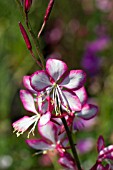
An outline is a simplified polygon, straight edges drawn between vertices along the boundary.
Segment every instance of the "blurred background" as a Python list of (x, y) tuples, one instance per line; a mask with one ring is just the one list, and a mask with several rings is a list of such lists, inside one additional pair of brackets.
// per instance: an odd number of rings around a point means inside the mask
[[(50, 17), (42, 34), (40, 40), (41, 47), (45, 58), (58, 58), (64, 60), (68, 65), (70, 69), (82, 69), (86, 71), (87, 77), (86, 87), (90, 101), (98, 105), (99, 107), (99, 112), (96, 118), (85, 122), (85, 126), (79, 133), (74, 134), (75, 142), (81, 146), (79, 152), (81, 161), (86, 170), (90, 168), (94, 163), (97, 157), (96, 142), (99, 135), (102, 134), (106, 140), (106, 145), (113, 144), (113, 76), (113, 0), (62, 0), (58, 1), (55, 1), (54, 7), (51, 13)], [(27, 113), (23, 108), (19, 95), (19, 90), (23, 88), (22, 82), (22, 78), (24, 75), (31, 74), (39, 68), (32, 59), (22, 37), (18, 25), (19, 20), (25, 25), (16, 1), (12, 0), (9, 1), (5, 0), (0, 2), (0, 170), (43, 170), (58, 169), (57, 166), (55, 168), (48, 157), (44, 155), (33, 156), (36, 151), (28, 147), (25, 142), (27, 135), (27, 133), (17, 138), (15, 133), (13, 133), (12, 123)], [(49, 0), (33, 0), (33, 4), (29, 14), (30, 21), (35, 32), (37, 35), (41, 26), (46, 8)]]

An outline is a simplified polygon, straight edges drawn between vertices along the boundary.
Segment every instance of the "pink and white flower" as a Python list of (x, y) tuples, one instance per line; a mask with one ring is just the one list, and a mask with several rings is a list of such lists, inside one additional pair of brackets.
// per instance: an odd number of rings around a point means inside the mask
[(59, 135), (58, 136), (59, 130), (59, 126), (56, 125), (52, 122), (50, 121), (47, 123), (43, 126), (42, 126), (39, 121), (38, 126), (38, 128), (39, 132), (42, 137), (41, 139), (34, 139), (26, 140), (27, 144), (31, 147), (37, 150), (42, 150), (42, 153), (47, 153), (47, 151), (57, 150), (59, 154), (63, 154), (65, 151), (65, 149), (64, 149), (68, 142), (67, 140), (64, 140), (64, 136), (63, 134)]
[[(90, 170), (112, 170), (113, 168), (113, 145), (108, 145), (110, 146), (105, 147), (105, 144), (103, 136), (99, 136), (97, 143), (98, 156), (97, 160), (95, 164)], [(104, 167), (103, 163), (104, 162), (106, 163)]]
[(40, 121), (38, 124), (38, 126), (39, 132), (42, 137), (41, 139), (34, 139), (26, 140), (27, 144), (31, 147), (37, 150), (42, 150), (41, 151), (41, 152), (39, 151), (39, 153), (47, 154), (49, 150), (50, 151), (54, 151), (56, 150), (59, 156), (60, 157), (58, 161), (60, 165), (64, 167), (69, 170), (77, 170), (77, 168), (74, 160), (70, 154), (66, 152), (66, 149), (65, 149), (68, 143), (68, 140), (64, 138), (64, 134), (59, 135), (59, 126), (56, 126), (54, 123), (50, 122), (49, 122), (45, 125), (44, 126), (40, 125)]
[[(14, 132), (16, 131), (17, 136), (19, 136), (19, 135), (24, 133), (30, 126), (33, 126), (29, 132), (28, 135), (28, 139), (31, 132), (34, 136), (34, 131), (38, 121), (39, 121), (40, 118), (40, 123), (43, 125), (47, 123), (50, 119), (51, 118), (51, 114), (47, 108), (47, 107), (43, 105), (44, 106), (42, 107), (47, 109), (42, 109), (42, 112), (41, 110), (42, 106), (42, 102), (40, 105), (39, 100), (34, 99), (36, 100), (36, 102), (35, 102), (33, 97), (31, 93), (27, 90), (20, 90), (20, 97), (24, 107), (27, 111), (34, 113), (34, 115), (30, 117), (29, 116), (25, 116), (12, 124), (13, 128), (14, 128)], [(37, 110), (35, 106), (35, 103), (38, 102), (39, 107), (40, 109), (39, 108), (40, 114)]]
[(98, 153), (99, 153), (98, 157), (98, 161), (101, 162), (104, 160), (113, 160), (113, 145), (108, 145), (110, 146), (105, 147), (104, 140), (102, 136), (101, 135), (98, 139), (97, 145)]
[(30, 83), (33, 89), (38, 92), (41, 92), (42, 95), (47, 95), (52, 96), (53, 103), (55, 107), (55, 111), (57, 115), (58, 114), (60, 113), (60, 109), (66, 110), (67, 112), (74, 111), (80, 111), (81, 109), (81, 105), (80, 101), (73, 91), (78, 89), (83, 86), (84, 83), (86, 78), (86, 74), (81, 70), (72, 70), (69, 72), (66, 64), (62, 61), (55, 59), (48, 59), (46, 63), (46, 70), (39, 70), (34, 73), (31, 77), (30, 79), (31, 83)]

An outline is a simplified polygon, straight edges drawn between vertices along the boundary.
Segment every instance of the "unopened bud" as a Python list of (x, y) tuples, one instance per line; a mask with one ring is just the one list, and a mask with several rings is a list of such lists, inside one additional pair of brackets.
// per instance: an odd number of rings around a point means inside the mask
[(25, 0), (24, 3), (24, 8), (26, 13), (28, 13), (32, 4), (32, 0)]
[(40, 30), (38, 34), (38, 38), (39, 38), (43, 30), (48, 19), (52, 9), (54, 2), (54, 0), (50, 0), (47, 8), (45, 14), (43, 23)]
[(45, 23), (47, 21), (53, 6), (54, 2), (54, 0), (50, 0), (50, 1), (46, 10), (46, 11), (44, 18)]
[(21, 23), (20, 21), (19, 24), (20, 30), (21, 32), (25, 42), (28, 49), (29, 50), (33, 49), (32, 48), (29, 38), (25, 29)]

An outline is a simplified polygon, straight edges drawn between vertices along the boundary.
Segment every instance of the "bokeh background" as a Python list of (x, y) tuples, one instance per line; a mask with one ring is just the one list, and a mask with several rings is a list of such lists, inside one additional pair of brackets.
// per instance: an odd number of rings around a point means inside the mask
[[(75, 143), (77, 143), (81, 146), (79, 151), (80, 155), (80, 159), (84, 167), (88, 170), (95, 161), (97, 156), (96, 144), (97, 138), (101, 134), (105, 137), (106, 145), (113, 144), (113, 0), (59, 0), (61, 1), (56, 1), (48, 22), (41, 36), (40, 40), (41, 48), (46, 59), (50, 57), (62, 59), (67, 63), (70, 69), (84, 69), (87, 73), (87, 78), (86, 87), (90, 101), (98, 105), (99, 107), (99, 112), (96, 118), (90, 121), (85, 122), (85, 127), (81, 129), (81, 131), (74, 135)], [(27, 133), (17, 138), (15, 133), (13, 133), (12, 122), (16, 121), (26, 113), (21, 103), (19, 96), (19, 90), (23, 88), (22, 81), (23, 76), (32, 73), (38, 69), (38, 67), (32, 59), (21, 35), (18, 25), (18, 21), (24, 22), (18, 7), (16, 1), (12, 0), (9, 1), (5, 0), (0, 2), (0, 170), (43, 170), (58, 169), (57, 165), (54, 166), (47, 157), (42, 155), (34, 156), (35, 151), (28, 147), (25, 141)], [(37, 34), (41, 26), (46, 8), (49, 0), (33, 0), (33, 4), (29, 14), (30, 21), (35, 32)]]

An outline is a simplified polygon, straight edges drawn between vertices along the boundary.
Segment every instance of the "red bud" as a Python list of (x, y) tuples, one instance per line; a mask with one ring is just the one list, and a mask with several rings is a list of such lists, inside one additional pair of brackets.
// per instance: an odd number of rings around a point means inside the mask
[(38, 38), (39, 38), (43, 30), (48, 19), (52, 9), (54, 2), (54, 0), (50, 0), (47, 8), (45, 14), (43, 23), (40, 30), (38, 34)]
[(25, 0), (24, 5), (25, 11), (26, 13), (29, 12), (30, 8), (32, 4), (32, 0)]
[(33, 49), (32, 48), (29, 38), (26, 31), (20, 21), (19, 24), (20, 30), (21, 32), (25, 42), (28, 49), (29, 50)]
[(54, 2), (54, 0), (50, 0), (47, 8), (46, 11), (44, 18), (45, 23), (47, 21), (53, 6)]

